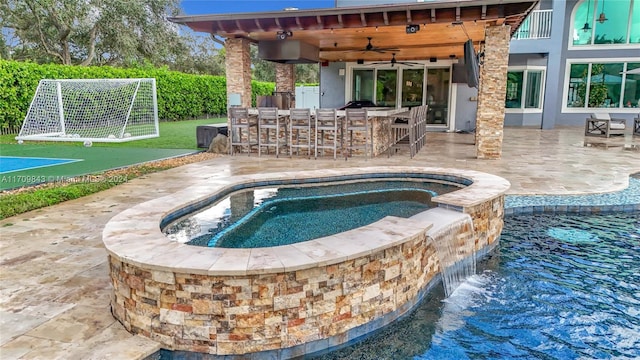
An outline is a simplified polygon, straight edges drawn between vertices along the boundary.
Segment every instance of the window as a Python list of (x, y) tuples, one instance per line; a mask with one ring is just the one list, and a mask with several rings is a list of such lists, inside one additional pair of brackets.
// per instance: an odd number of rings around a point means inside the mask
[(573, 46), (594, 45), (619, 44), (636, 44), (640, 43), (640, 0), (617, 0), (613, 1), (599, 0), (584, 0), (575, 7), (573, 22)]
[(424, 69), (404, 69), (402, 75), (403, 82), (402, 87), (402, 107), (408, 107), (419, 106), (423, 104), (423, 91), (424, 73)]
[(505, 107), (509, 109), (542, 109), (542, 95), (544, 79), (544, 70), (540, 69), (531, 69), (515, 70), (508, 71), (507, 77), (506, 96)]
[(640, 108), (640, 69), (640, 62), (612, 62), (608, 63), (600, 62), (592, 63), (576, 63), (570, 65), (570, 75), (566, 106), (570, 108)]
[(519, 72), (508, 72), (507, 81), (507, 89), (506, 104), (506, 108), (522, 108), (522, 92), (524, 80), (524, 71)]
[(623, 106), (626, 108), (640, 108), (640, 62), (633, 63), (627, 63), (627, 70), (624, 85)]
[(396, 107), (397, 70), (378, 70), (376, 76), (376, 105), (384, 107)]
[(374, 78), (374, 70), (363, 70), (357, 69), (353, 71), (353, 79), (352, 100), (357, 101), (375, 101), (373, 94), (374, 84), (373, 80)]

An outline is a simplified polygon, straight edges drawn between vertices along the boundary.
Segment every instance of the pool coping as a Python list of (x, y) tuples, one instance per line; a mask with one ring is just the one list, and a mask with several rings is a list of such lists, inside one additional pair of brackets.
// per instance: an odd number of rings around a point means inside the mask
[[(460, 211), (503, 195), (511, 184), (502, 177), (476, 171), (434, 167), (399, 167), (371, 167), (243, 175), (213, 180), (205, 184), (194, 185), (177, 192), (139, 204), (116, 215), (107, 223), (103, 231), (103, 241), (108, 254), (118, 260), (156, 270), (207, 275), (219, 275), (223, 276), (263, 274), (300, 270), (339, 262), (358, 257), (396, 245), (415, 235), (417, 231), (426, 231), (428, 224), (417, 224), (414, 220), (394, 217), (387, 217), (377, 222), (339, 234), (295, 244), (267, 248), (233, 249), (199, 247), (171, 241), (161, 231), (160, 225), (168, 215), (200, 203), (213, 194), (226, 191), (232, 191), (240, 186), (292, 179), (312, 182), (318, 179), (337, 179), (343, 176), (363, 176), (377, 174), (431, 174), (468, 180), (471, 185), (431, 199), (442, 207)], [(380, 240), (370, 241), (374, 232)]]

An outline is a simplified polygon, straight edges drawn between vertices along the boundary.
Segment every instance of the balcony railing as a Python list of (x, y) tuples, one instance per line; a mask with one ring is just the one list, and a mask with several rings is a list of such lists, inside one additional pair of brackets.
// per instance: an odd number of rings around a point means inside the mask
[(512, 38), (513, 40), (528, 39), (550, 38), (551, 34), (552, 10), (534, 10), (523, 22)]

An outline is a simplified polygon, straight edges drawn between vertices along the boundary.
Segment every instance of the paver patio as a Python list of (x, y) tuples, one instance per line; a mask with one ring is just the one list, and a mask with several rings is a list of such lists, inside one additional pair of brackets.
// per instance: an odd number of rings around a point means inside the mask
[(628, 175), (640, 171), (640, 136), (591, 140), (586, 147), (582, 128), (543, 130), (506, 128), (502, 160), (479, 160), (475, 158), (474, 136), (470, 134), (428, 133), (426, 147), (411, 161), (406, 153), (388, 157), (384, 155), (368, 160), (352, 158), (347, 161), (328, 159), (309, 160), (305, 158), (226, 156), (145, 176), (103, 192), (0, 221), (0, 359), (141, 359), (159, 350), (158, 344), (143, 337), (130, 335), (111, 315), (109, 306), (111, 289), (106, 254), (101, 239), (102, 228), (111, 217), (131, 206), (213, 178), (253, 173), (392, 165), (435, 166), (477, 170), (501, 176), (512, 182), (508, 194), (572, 194), (606, 192), (624, 189), (628, 185)]

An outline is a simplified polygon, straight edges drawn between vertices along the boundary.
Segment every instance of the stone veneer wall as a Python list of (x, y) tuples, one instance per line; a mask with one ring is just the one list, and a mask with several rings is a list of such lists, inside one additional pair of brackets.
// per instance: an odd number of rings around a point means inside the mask
[[(255, 353), (252, 358), (291, 358), (337, 346), (382, 327), (413, 308), (440, 278), (441, 266), (435, 245), (449, 238), (454, 241), (457, 255), (480, 257), (495, 245), (503, 225), (504, 192), (508, 189), (508, 182), (492, 175), (467, 171), (420, 168), (397, 168), (405, 173), (432, 171), (446, 177), (467, 174), (474, 182), (471, 186), (433, 198), (439, 206), (407, 219), (387, 217), (373, 224), (329, 237), (299, 244), (295, 249), (283, 248), (247, 249), (204, 249), (168, 242), (160, 232), (156, 223), (175, 210), (176, 201), (188, 203), (199, 200), (203, 191), (218, 191), (215, 186), (194, 187), (185, 194), (170, 195), (141, 204), (115, 216), (105, 227), (103, 238), (109, 255), (110, 275), (114, 289), (111, 301), (113, 314), (128, 331), (156, 340), (166, 349), (214, 354), (228, 359), (243, 358), (243, 354)], [(254, 179), (229, 178), (229, 185)], [(378, 168), (367, 168), (363, 174), (384, 172)], [(283, 173), (273, 178), (289, 179), (293, 174)], [(311, 172), (305, 175), (313, 180), (315, 174)], [(290, 257), (294, 254), (308, 258)], [(240, 199), (247, 204), (251, 199)]]
[(279, 357), (286, 358), (304, 354), (309, 348), (303, 344), (329, 338), (334, 345), (350, 341), (348, 332), (398, 310), (405, 304), (414, 304), (420, 292), (439, 272), (439, 262), (432, 242), (426, 239), (425, 231), (417, 229), (416, 234), (399, 245), (364, 256), (334, 264), (285, 273), (239, 276), (216, 276), (176, 273), (146, 269), (110, 257), (110, 270), (115, 290), (111, 305), (114, 316), (121, 321), (128, 331), (146, 336), (161, 343), (164, 348), (221, 355), (238, 354), (289, 348), (288, 352), (280, 353)]
[(227, 99), (229, 103), (229, 96), (234, 93), (241, 94), (241, 107), (250, 107), (252, 94), (251, 89), (251, 70), (250, 47), (250, 43), (247, 39), (241, 38), (232, 38), (230, 37), (225, 40), (225, 45), (226, 56), (225, 58)]
[(161, 343), (164, 348), (221, 355), (238, 355), (256, 352), (276, 354), (278, 358), (291, 358), (307, 353), (310, 349), (321, 350), (329, 346), (336, 346), (381, 327), (408, 311), (417, 303), (441, 272), (440, 264), (435, 245), (449, 240), (444, 238), (452, 235), (459, 255), (469, 256), (496, 240), (502, 228), (502, 210), (503, 196), (487, 203), (468, 209), (475, 225), (458, 220), (453, 225), (453, 233), (442, 232), (431, 233), (418, 229), (415, 235), (399, 245), (364, 256), (339, 263), (290, 272), (240, 276), (210, 276), (148, 269), (110, 257), (110, 269), (113, 286), (112, 311), (129, 332), (143, 335)]
[(506, 86), (510, 35), (510, 26), (492, 26), (485, 29), (484, 64), (480, 70), (480, 83), (478, 95), (478, 106), (476, 124), (476, 145), (477, 159), (497, 159), (501, 157), (505, 111)]
[(476, 251), (478, 251), (486, 246), (494, 243), (499, 237), (504, 225), (504, 196), (502, 195), (487, 202), (472, 206), (464, 209), (464, 213), (469, 214), (473, 220), (476, 242)]
[[(295, 65), (293, 64), (287, 64), (275, 63), (275, 86), (277, 92), (289, 92), (295, 96)], [(290, 104), (290, 108), (295, 108), (295, 97), (293, 96)]]

